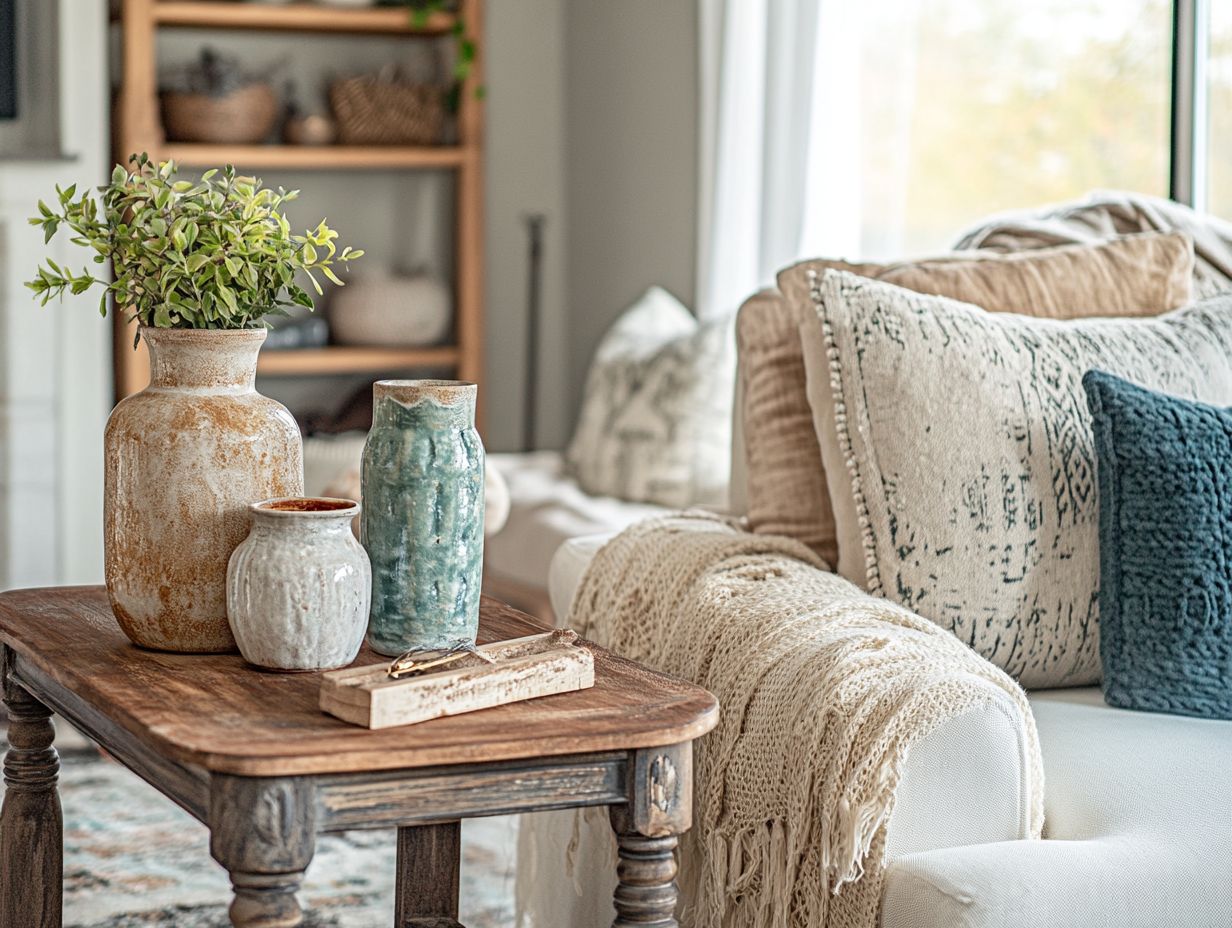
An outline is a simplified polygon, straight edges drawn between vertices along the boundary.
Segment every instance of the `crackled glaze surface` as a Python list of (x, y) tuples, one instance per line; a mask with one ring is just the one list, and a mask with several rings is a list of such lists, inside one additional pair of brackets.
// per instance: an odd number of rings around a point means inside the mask
[(227, 602), (229, 623), (242, 655), (251, 665), (274, 670), (316, 671), (341, 667), (353, 662), (362, 644), (368, 621), (371, 576), (367, 554), (351, 532), (350, 524), (360, 507), (352, 500), (294, 498), (261, 502), (252, 506), (252, 531), (231, 556), (227, 577)]
[(484, 449), (474, 426), (476, 385), (442, 381), (382, 381), (374, 386), (374, 423), (365, 447), (362, 470), (363, 512), (361, 516), (361, 538), (371, 560), (373, 577), (368, 643), (381, 654), (396, 655), (414, 647), (436, 647), (462, 640), (473, 640), (477, 630), (482, 570), (484, 515)]
[(254, 391), (256, 358), (265, 331), (142, 330), (153, 360), (151, 386), (116, 405), (105, 432), (105, 568), (107, 588), (115, 616), (127, 636), (138, 645), (160, 650), (200, 653), (231, 651), (236, 647), (227, 621), (225, 583), (228, 558), (249, 530), (248, 505), (258, 500), (303, 494), (302, 442), (296, 422), (282, 405)]

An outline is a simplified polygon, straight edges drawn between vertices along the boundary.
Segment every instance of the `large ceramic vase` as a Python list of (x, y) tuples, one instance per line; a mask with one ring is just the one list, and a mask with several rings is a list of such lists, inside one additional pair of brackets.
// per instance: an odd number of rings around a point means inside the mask
[(361, 539), (371, 562), (373, 580), (368, 642), (377, 652), (394, 657), (408, 650), (445, 647), (461, 642), (474, 642), (477, 631), (482, 577), (484, 506), (484, 449), (474, 426), (476, 386), (455, 381), (381, 381), (374, 385), (374, 420), (363, 454)]
[(368, 622), (371, 580), (368, 557), (350, 528), (361, 507), (352, 500), (332, 498), (291, 498), (267, 500), (251, 505), (252, 530), (231, 556), (227, 578), (228, 618), (241, 653), (248, 662), (263, 669), (283, 671), (322, 671), (346, 666), (354, 660), (364, 640)]
[(257, 355), (265, 336), (265, 330), (219, 331), (142, 328), (151, 358), (151, 382), (148, 388), (123, 400), (112, 412), (105, 432), (105, 577), (112, 608), (123, 631), (135, 644), (152, 649), (191, 653), (235, 651), (236, 645), (227, 621), (225, 580), (229, 556), (249, 532), (249, 505), (258, 500), (303, 495), (302, 441), (295, 420), (284, 407), (254, 390)]

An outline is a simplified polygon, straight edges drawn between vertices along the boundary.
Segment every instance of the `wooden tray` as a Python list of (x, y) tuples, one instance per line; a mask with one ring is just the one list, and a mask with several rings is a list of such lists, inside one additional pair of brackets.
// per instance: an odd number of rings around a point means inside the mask
[(496, 660), (491, 664), (471, 655), (436, 671), (402, 679), (388, 678), (388, 663), (324, 672), (318, 697), (321, 710), (351, 723), (373, 729), (411, 724), (538, 697), (589, 688), (594, 685), (594, 661), (590, 650), (577, 644), (577, 634), (567, 629), (487, 644), (476, 649)]

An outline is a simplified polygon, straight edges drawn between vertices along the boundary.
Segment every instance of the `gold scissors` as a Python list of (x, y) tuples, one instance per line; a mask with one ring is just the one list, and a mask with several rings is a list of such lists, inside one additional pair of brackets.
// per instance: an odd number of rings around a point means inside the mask
[(468, 655), (472, 655), (490, 664), (497, 663), (494, 658), (476, 648), (472, 642), (460, 641), (444, 649), (414, 649), (408, 650), (391, 662), (387, 671), (388, 677), (394, 680), (423, 673), (431, 669), (441, 667), (455, 662)]

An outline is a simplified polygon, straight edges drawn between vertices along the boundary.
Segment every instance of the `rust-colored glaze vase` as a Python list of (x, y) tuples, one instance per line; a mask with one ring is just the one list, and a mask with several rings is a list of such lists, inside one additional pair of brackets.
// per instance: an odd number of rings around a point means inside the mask
[(284, 406), (255, 392), (256, 358), (266, 330), (194, 330), (142, 328), (151, 358), (151, 386), (116, 405), (105, 432), (105, 576), (112, 609), (123, 631), (135, 644), (152, 649), (191, 653), (217, 653), (237, 649), (227, 619), (226, 574), (230, 554), (249, 532), (249, 504), (263, 499), (303, 495), (302, 440), (294, 419)]

